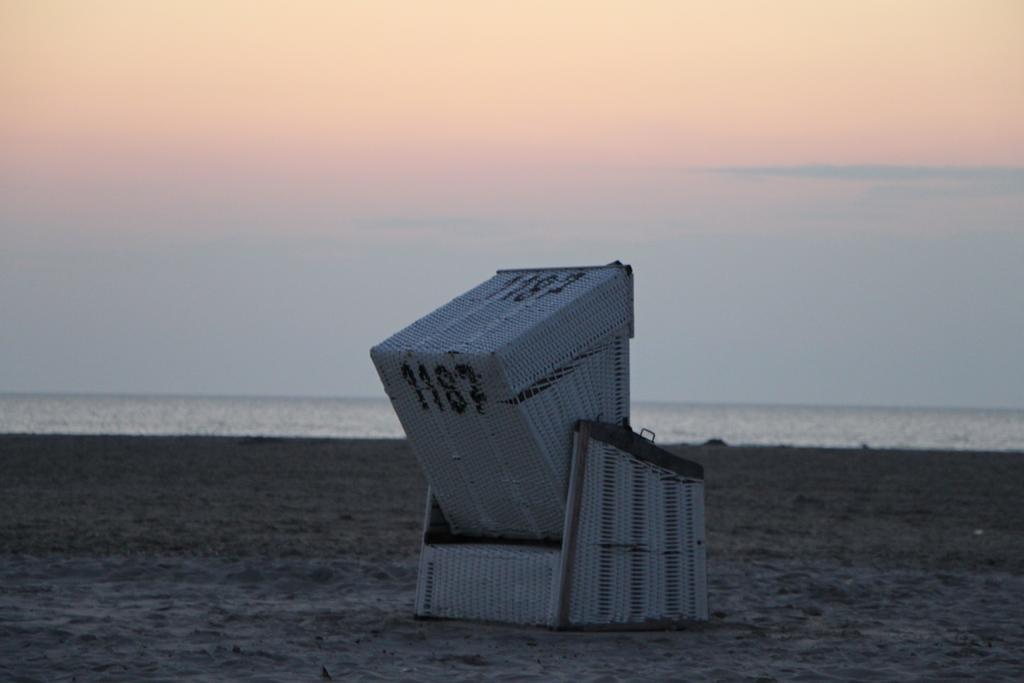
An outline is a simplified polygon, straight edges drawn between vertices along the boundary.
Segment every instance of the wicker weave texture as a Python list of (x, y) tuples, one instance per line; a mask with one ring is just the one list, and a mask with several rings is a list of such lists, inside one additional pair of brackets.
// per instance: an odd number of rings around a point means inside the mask
[(585, 469), (578, 535), (571, 582), (570, 623), (577, 625), (607, 625), (707, 619), (706, 557), (704, 539), (703, 482), (687, 480), (668, 470), (640, 461), (610, 445), (590, 439)]
[(416, 601), (416, 614), (421, 617), (469, 619), (531, 625), (551, 625), (553, 590), (560, 554), (558, 548), (489, 544), (425, 545), (421, 556)]
[(562, 533), (573, 424), (581, 418), (619, 422), (628, 415), (629, 395), (628, 348), (632, 325), (632, 275), (625, 267), (614, 265), (597, 268), (499, 272), (496, 276), (416, 322), (371, 350), (371, 356), (418, 460), (452, 530), (457, 535), (556, 540)]
[[(401, 330), (376, 347), (382, 350), (409, 350), (466, 353), (488, 353), (498, 350), (537, 328), (538, 324), (569, 308), (575, 308), (592, 296), (606, 305), (608, 296), (626, 296), (627, 301), (616, 301), (610, 320), (604, 316), (597, 319), (580, 320), (582, 336), (589, 342), (632, 320), (632, 287), (621, 288), (631, 272), (619, 264), (603, 267), (573, 268), (511, 271), (501, 271), (493, 277)], [(574, 345), (570, 342), (561, 349), (553, 349), (555, 356), (564, 356), (566, 349)]]

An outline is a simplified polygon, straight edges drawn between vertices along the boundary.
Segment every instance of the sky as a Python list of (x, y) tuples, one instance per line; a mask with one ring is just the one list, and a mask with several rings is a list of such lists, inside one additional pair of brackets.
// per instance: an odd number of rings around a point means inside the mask
[(148, 393), (301, 396), (383, 396), (368, 347), (503, 268), (628, 262), (636, 269), (636, 335), (632, 347), (632, 394), (638, 400), (1024, 408), (1024, 2), (990, 0), (634, 2), (414, 2), (0, 0), (0, 392)]

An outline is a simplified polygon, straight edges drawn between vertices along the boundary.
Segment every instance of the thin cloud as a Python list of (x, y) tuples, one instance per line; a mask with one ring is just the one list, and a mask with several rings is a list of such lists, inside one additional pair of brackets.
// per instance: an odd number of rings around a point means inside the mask
[(832, 165), (813, 164), (807, 165), (751, 166), (732, 166), (707, 169), (707, 172), (737, 176), (773, 178), (821, 179), (848, 181), (941, 181), (1024, 184), (1024, 167), (1010, 166), (918, 166), (896, 165)]

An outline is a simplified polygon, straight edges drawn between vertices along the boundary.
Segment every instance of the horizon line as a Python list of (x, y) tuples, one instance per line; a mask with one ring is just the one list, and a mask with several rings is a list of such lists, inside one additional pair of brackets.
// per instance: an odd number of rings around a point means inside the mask
[[(0, 399), (7, 398), (45, 397), (52, 398), (118, 398), (199, 399), (264, 400), (299, 400), (388, 401), (387, 395), (367, 396), (312, 394), (258, 394), (143, 392), (128, 391), (112, 392), (86, 391), (0, 391)], [(814, 408), (863, 410), (868, 409), (903, 410), (992, 411), (1024, 412), (1024, 406), (995, 405), (979, 406), (958, 405), (884, 404), (824, 402), (813, 403), (805, 402), (768, 402), (733, 400), (654, 399), (631, 399), (631, 404), (680, 405), (726, 407), (793, 408)]]

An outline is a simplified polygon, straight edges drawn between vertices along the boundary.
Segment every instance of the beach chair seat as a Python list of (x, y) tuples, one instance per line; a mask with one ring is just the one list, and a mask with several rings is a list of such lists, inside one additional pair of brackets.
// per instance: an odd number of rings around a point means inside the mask
[(704, 563), (702, 471), (634, 434), (629, 428), (629, 340), (633, 333), (633, 281), (631, 269), (617, 262), (599, 267), (506, 270), (370, 349), (371, 356), (429, 486), (415, 610), (419, 617), (475, 619), (568, 628), (653, 626), (707, 617)]

